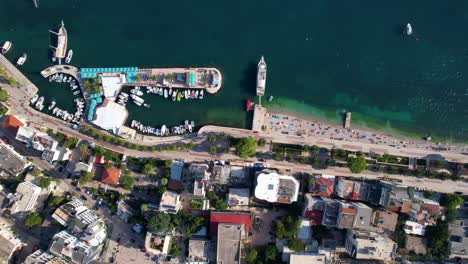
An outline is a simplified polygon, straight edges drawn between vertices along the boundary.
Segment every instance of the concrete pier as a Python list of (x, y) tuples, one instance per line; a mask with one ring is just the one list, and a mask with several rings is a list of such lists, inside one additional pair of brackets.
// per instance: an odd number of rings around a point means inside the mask
[(146, 69), (140, 69), (138, 72), (138, 78), (135, 83), (127, 83), (127, 85), (150, 86), (157, 86), (173, 88), (188, 89), (204, 89), (211, 94), (218, 92), (222, 85), (222, 76), (220, 71), (215, 68), (150, 68)]

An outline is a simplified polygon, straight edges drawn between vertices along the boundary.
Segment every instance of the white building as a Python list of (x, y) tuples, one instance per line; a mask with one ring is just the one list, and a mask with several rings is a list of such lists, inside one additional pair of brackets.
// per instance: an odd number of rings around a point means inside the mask
[(299, 182), (293, 177), (284, 175), (280, 175), (274, 171), (268, 170), (263, 170), (257, 177), (257, 185), (255, 189), (255, 197), (261, 200), (264, 200), (273, 203), (282, 203), (289, 204), (297, 201), (299, 190)]
[(159, 209), (160, 212), (175, 214), (180, 210), (181, 206), (180, 196), (178, 193), (171, 191), (167, 191), (165, 192), (164, 192), (161, 198)]
[(426, 230), (426, 226), (413, 221), (411, 221), (407, 220), (405, 224), (404, 229), (405, 233), (413, 235), (424, 236)]
[(45, 149), (43, 152), (41, 158), (50, 163), (54, 162), (55, 161), (65, 161), (70, 159), (71, 153), (72, 153), (70, 149), (66, 148), (63, 148), (59, 146), (57, 146), (55, 150)]
[(31, 143), (33, 148), (39, 151), (43, 151), (47, 149), (48, 150), (55, 151), (58, 145), (58, 142), (52, 137), (42, 133), (36, 133), (35, 137), (34, 138)]
[(33, 139), (35, 135), (35, 134), (41, 132), (36, 129), (35, 128), (22, 126), (18, 128), (18, 131), (16, 135), (16, 140), (20, 141), (24, 143), (29, 144)]
[(170, 242), (172, 238), (170, 235), (159, 234), (155, 234), (148, 232), (147, 232), (145, 240), (145, 247), (146, 249), (149, 253), (157, 255), (168, 254), (170, 245)]
[(396, 254), (397, 245), (394, 241), (375, 232), (354, 230), (349, 229), (347, 233), (345, 244), (345, 248), (350, 256), (356, 259), (376, 260), (389, 261), (393, 261)]
[(121, 74), (121, 76), (106, 76), (102, 75), (100, 76), (103, 89), (104, 96), (107, 98), (112, 97), (110, 98), (116, 97), (121, 87), (125, 82), (125, 75)]
[(0, 164), (0, 175), (4, 175), (15, 176), (23, 170), (29, 163), (27, 159), (15, 151), (13, 147), (4, 143), (4, 142), (0, 140), (0, 160), (2, 161)]
[(33, 209), (39, 196), (41, 192), (41, 188), (29, 182), (26, 181), (19, 184), (16, 190), (15, 197), (16, 200), (11, 209), (12, 214), (20, 213), (24, 213), (29, 211)]
[(0, 226), (0, 263), (9, 263), (9, 262), (14, 254), (18, 252), (24, 244), (10, 231), (3, 226)]
[(66, 227), (70, 222), (72, 220), (78, 215), (88, 210), (88, 208), (79, 200), (75, 198), (69, 202), (63, 205), (56, 209), (52, 216), (52, 218), (56, 220), (57, 222)]
[(110, 100), (111, 99), (105, 99), (101, 106), (97, 106), (95, 114), (96, 118), (91, 122), (105, 130), (109, 130), (116, 134), (121, 126), (124, 124), (128, 116), (128, 112), (126, 108), (122, 105)]

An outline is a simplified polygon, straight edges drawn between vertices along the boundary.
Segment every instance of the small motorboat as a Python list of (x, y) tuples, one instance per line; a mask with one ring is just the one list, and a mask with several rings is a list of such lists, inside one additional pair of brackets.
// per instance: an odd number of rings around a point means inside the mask
[(405, 29), (406, 35), (411, 35), (413, 31), (412, 27), (410, 23), (409, 22), (406, 26), (406, 31)]
[(201, 90), (199, 95), (199, 99), (203, 99), (204, 93), (204, 92), (205, 91)]
[(180, 101), (182, 97), (182, 93), (179, 91), (177, 94), (177, 101)]
[(9, 41), (5, 41), (3, 45), (1, 50), (2, 54), (6, 54), (10, 49), (12, 45), (13, 44)]
[(147, 108), (150, 108), (150, 104), (144, 103), (143, 106)]
[(268, 100), (270, 103), (272, 101), (274, 97), (272, 96), (270, 96)]
[(30, 101), (31, 104), (33, 104), (38, 100), (39, 96), (40, 95), (35, 94), (37, 95), (34, 95), (34, 96)]
[(25, 53), (23, 53), (19, 59), (18, 57), (17, 64), (18, 65), (20, 66), (24, 64), (27, 58), (27, 54)]
[(247, 112), (251, 110), (251, 101), (248, 97), (246, 100), (246, 110)]
[(177, 91), (174, 90), (172, 93), (172, 101), (175, 101), (177, 96)]
[(69, 50), (65, 59), (65, 63), (69, 64), (71, 61), (73, 54), (73, 50)]
[(48, 108), (49, 111), (53, 109), (55, 107), (56, 103), (55, 101), (52, 101)]
[(59, 109), (60, 108), (56, 107), (54, 108), (52, 113), (55, 115)]
[(80, 92), (81, 91), (77, 90), (73, 92), (73, 96), (74, 94), (75, 96), (79, 94)]
[(164, 91), (164, 98), (167, 98), (168, 96), (168, 91), (166, 88)]

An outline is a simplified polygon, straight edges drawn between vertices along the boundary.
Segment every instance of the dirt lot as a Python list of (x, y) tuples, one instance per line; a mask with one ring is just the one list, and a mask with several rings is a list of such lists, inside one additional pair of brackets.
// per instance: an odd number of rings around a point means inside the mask
[(252, 246), (267, 245), (265, 244), (274, 243), (275, 241), (274, 237), (270, 234), (272, 226), (272, 223), (277, 217), (287, 215), (287, 211), (281, 210), (276, 211), (266, 209), (258, 208), (255, 212), (255, 216), (254, 223), (252, 227), (253, 228), (252, 235)]

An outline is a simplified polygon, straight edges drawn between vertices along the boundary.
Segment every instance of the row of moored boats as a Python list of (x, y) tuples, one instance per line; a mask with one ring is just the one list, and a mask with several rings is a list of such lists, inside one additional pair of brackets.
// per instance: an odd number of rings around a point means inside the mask
[(76, 80), (71, 76), (67, 76), (66, 74), (59, 73), (61, 74), (55, 74), (50, 76), (49, 78), (49, 82), (53, 82), (64, 83), (69, 83), (72, 92), (75, 96), (79, 94), (80, 94), (80, 90)]
[[(75, 103), (76, 109), (75, 113), (69, 113), (68, 111), (61, 109), (58, 107), (56, 107), (56, 102), (57, 101), (53, 100), (52, 101), (48, 107), (48, 110), (51, 111), (54, 116), (61, 118), (65, 121), (77, 124), (80, 120), (84, 112), (85, 107), (85, 103), (83, 98), (77, 98), (73, 100)], [(30, 101), (31, 104), (35, 106), (37, 110), (42, 111), (44, 107), (44, 96), (38, 97), (40, 96), (36, 94)]]
[(163, 125), (160, 129), (149, 126), (146, 126), (140, 122), (135, 120), (134, 119), (131, 123), (131, 128), (133, 128), (143, 133), (157, 136), (161, 136), (178, 135), (183, 134), (187, 132), (191, 134), (195, 125), (194, 121), (189, 122), (188, 120), (185, 120), (184, 124), (179, 126), (175, 126), (170, 128), (166, 127), (166, 125)]
[[(156, 87), (146, 86), (146, 94), (155, 94), (161, 96), (165, 98), (172, 98), (172, 101), (179, 101), (183, 98), (188, 99), (203, 99), (204, 95), (204, 90), (180, 90), (169, 88)], [(130, 95), (126, 93), (122, 92), (118, 97), (118, 103), (124, 105), (127, 103), (130, 97), (134, 103), (139, 106), (144, 106), (148, 108), (151, 106), (144, 103), (144, 99), (142, 97), (144, 93), (141, 87), (137, 86), (130, 90)]]

